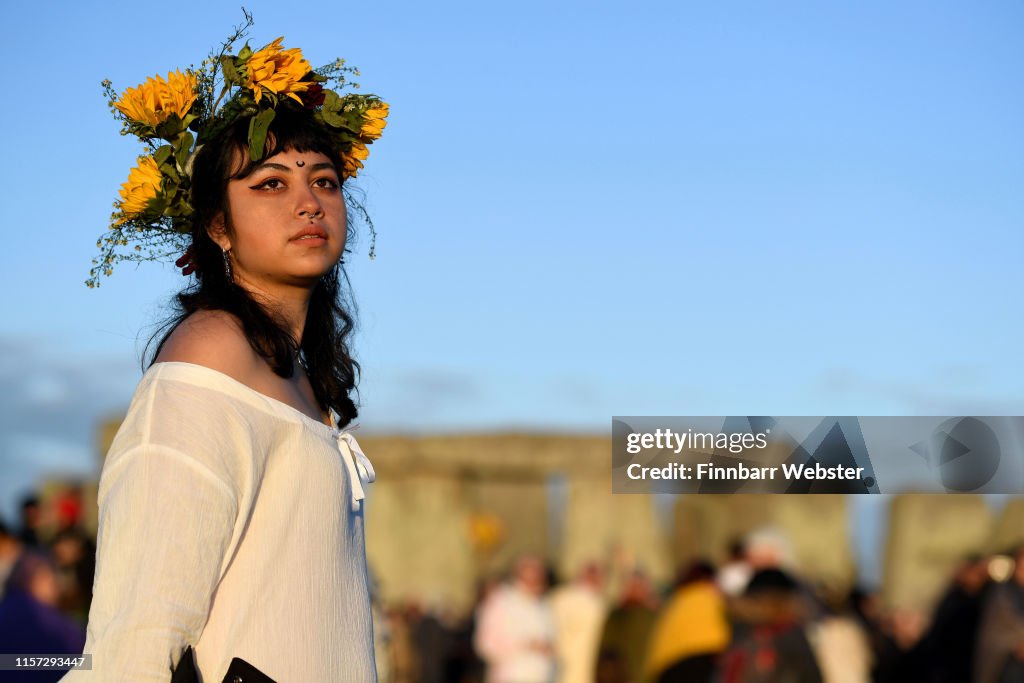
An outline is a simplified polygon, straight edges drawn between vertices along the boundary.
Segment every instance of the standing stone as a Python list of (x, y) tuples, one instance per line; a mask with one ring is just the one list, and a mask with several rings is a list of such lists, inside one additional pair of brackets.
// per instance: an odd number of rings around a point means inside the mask
[(958, 562), (970, 553), (983, 551), (993, 529), (992, 515), (983, 498), (977, 495), (944, 495), (902, 494), (894, 497), (891, 503), (883, 585), (883, 598), (890, 607), (909, 609), (926, 614), (948, 584)]
[(426, 605), (445, 604), (460, 610), (468, 609), (473, 603), (475, 572), (467, 524), (469, 513), (464, 489), (455, 478), (420, 475), (415, 477), (380, 480), (370, 486), (366, 508), (366, 541), (368, 564), (378, 583), (381, 596), (385, 602), (413, 600)]
[(992, 552), (1005, 552), (1017, 546), (1024, 544), (1024, 498), (1015, 498), (1008, 501), (999, 516), (987, 549)]
[(584, 477), (570, 480), (562, 549), (559, 565), (561, 576), (570, 577), (589, 561), (608, 562), (644, 569), (655, 581), (667, 582), (673, 574), (666, 535), (656, 515), (653, 496), (646, 494), (612, 494), (610, 476), (600, 477)]

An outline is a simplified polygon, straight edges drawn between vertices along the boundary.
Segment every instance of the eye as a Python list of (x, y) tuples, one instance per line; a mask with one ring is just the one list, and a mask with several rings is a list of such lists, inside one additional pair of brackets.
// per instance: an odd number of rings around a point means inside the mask
[(331, 177), (322, 177), (315, 180), (313, 184), (316, 188), (332, 190), (338, 189), (339, 185), (335, 179)]
[(284, 186), (282, 181), (277, 178), (269, 178), (251, 187), (250, 189), (272, 191), (282, 189)]

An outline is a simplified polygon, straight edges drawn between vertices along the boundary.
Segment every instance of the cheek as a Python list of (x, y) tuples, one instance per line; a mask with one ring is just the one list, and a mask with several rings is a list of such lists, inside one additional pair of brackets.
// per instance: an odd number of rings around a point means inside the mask
[(242, 199), (233, 199), (229, 202), (231, 221), (232, 225), (237, 231), (246, 232), (250, 231), (266, 219), (264, 207), (262, 207), (260, 202), (246, 201)]
[(343, 247), (347, 238), (347, 209), (344, 200), (340, 200), (334, 209), (332, 215), (336, 216), (336, 229), (341, 238), (341, 243)]
[(270, 242), (271, 234), (267, 227), (280, 223), (281, 219), (274, 214), (267, 202), (249, 201), (237, 195), (241, 193), (232, 193), (229, 188), (228, 196), (230, 211), (230, 224), (229, 231), (232, 247), (236, 254), (244, 252), (255, 252), (262, 251), (261, 246)]

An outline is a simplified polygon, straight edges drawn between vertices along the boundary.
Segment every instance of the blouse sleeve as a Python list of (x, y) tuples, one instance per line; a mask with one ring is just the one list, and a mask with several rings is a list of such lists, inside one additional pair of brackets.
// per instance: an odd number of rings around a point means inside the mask
[(140, 387), (108, 455), (100, 478), (96, 576), (84, 651), (92, 656), (92, 671), (71, 671), (62, 681), (166, 683), (186, 646), (195, 643), (204, 629), (215, 591), (240, 532), (236, 529), (245, 474), (236, 463), (251, 458), (252, 443), (247, 443), (246, 428), (230, 415), (230, 406), (211, 404), (189, 386), (178, 383), (151, 382)]

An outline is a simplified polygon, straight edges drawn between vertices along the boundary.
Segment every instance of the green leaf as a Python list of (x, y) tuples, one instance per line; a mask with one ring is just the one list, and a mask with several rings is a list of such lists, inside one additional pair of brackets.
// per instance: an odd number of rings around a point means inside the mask
[(341, 115), (345, 113), (345, 100), (337, 94), (334, 90), (326, 89), (324, 92), (324, 103), (322, 106), (322, 110), (326, 110), (336, 115)]
[(170, 145), (163, 145), (156, 150), (152, 156), (158, 167), (164, 165), (170, 157), (173, 152), (173, 147)]
[(345, 127), (345, 118), (334, 112), (325, 109), (320, 112), (323, 121), (328, 125), (335, 128), (341, 128)]
[(269, 127), (275, 116), (275, 109), (265, 109), (251, 119), (250, 122), (248, 136), (248, 141), (251, 160), (255, 162), (261, 158), (264, 152), (266, 138)]
[(147, 203), (145, 211), (160, 215), (166, 210), (167, 206), (166, 197), (159, 195)]
[(226, 82), (240, 82), (240, 78), (234, 56), (228, 55), (222, 55), (220, 61), (221, 69)]
[(345, 102), (332, 90), (324, 90), (325, 98), (320, 113), (323, 120), (326, 124), (336, 128), (344, 128), (348, 127), (348, 118), (347, 113), (343, 111)]
[(163, 139), (170, 141), (174, 139), (181, 131), (184, 127), (180, 118), (176, 114), (172, 114), (155, 129), (156, 134)]
[(191, 215), (192, 211), (186, 202), (180, 199), (176, 199), (173, 203), (169, 203), (163, 213), (173, 218), (183, 218)]
[(163, 145), (154, 152), (153, 157), (160, 171), (164, 178), (175, 184), (181, 181), (177, 168), (172, 145)]
[(179, 205), (179, 215), (185, 217), (192, 216), (193, 210), (189, 202), (185, 200), (181, 200), (178, 205)]
[(194, 138), (191, 133), (185, 132), (176, 140), (174, 147), (174, 155), (179, 169), (185, 169), (194, 142)]

